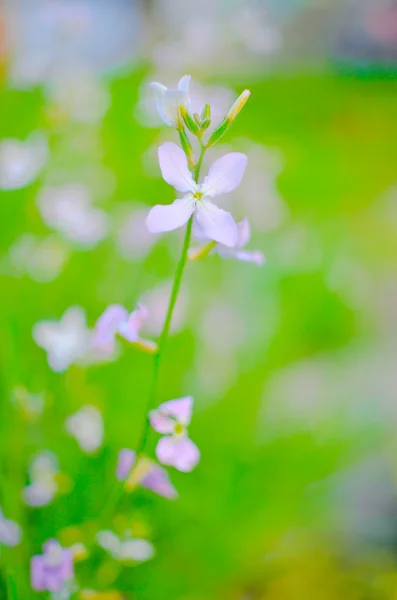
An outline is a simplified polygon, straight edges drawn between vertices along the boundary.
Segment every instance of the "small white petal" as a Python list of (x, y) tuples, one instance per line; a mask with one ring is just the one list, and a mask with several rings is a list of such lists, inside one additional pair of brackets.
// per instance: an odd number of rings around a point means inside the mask
[(182, 226), (187, 222), (194, 211), (195, 205), (190, 197), (185, 197), (187, 198), (175, 200), (171, 205), (158, 205), (153, 207), (150, 211), (147, 217), (146, 222), (149, 232), (154, 233), (160, 233), (174, 230)]
[(197, 189), (197, 185), (194, 181), (191, 172), (189, 171), (187, 159), (185, 154), (181, 148), (172, 142), (167, 142), (159, 147), (158, 154), (159, 162), (162, 175), (165, 181), (179, 191), (185, 193), (194, 191)]
[(207, 200), (203, 200), (197, 203), (197, 207), (195, 217), (204, 237), (215, 241), (232, 248), (236, 245), (238, 233), (236, 224), (231, 214), (219, 208)]
[(237, 243), (237, 247), (241, 248), (248, 244), (249, 241), (251, 236), (250, 226), (249, 222), (247, 218), (246, 218), (241, 221), (242, 222), (237, 223), (238, 235)]
[(184, 75), (180, 80), (178, 84), (178, 89), (183, 92), (188, 93), (191, 77), (190, 75)]
[(205, 196), (213, 197), (233, 191), (240, 183), (244, 174), (247, 163), (247, 155), (240, 153), (229, 153), (214, 162), (210, 169), (206, 178), (205, 178), (201, 189)]

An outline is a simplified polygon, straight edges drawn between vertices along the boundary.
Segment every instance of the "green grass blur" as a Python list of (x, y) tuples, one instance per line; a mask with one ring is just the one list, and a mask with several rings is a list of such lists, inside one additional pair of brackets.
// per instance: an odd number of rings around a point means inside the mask
[[(187, 325), (170, 339), (161, 372), (160, 401), (192, 393), (197, 407), (189, 432), (202, 451), (202, 461), (192, 474), (171, 473), (181, 498), (173, 503), (142, 490), (124, 499), (114, 525), (129, 523), (135, 532), (147, 535), (157, 547), (154, 560), (125, 569), (97, 550), (76, 568), (82, 587), (125, 592), (127, 598), (143, 600), (221, 600), (370, 599), (397, 598), (397, 572), (392, 548), (345, 538), (340, 523), (345, 508), (332, 493), (334, 477), (374, 455), (385, 454), (395, 474), (393, 430), (370, 389), (364, 407), (356, 390), (342, 384), (347, 370), (383, 340), (377, 292), (395, 276), (397, 256), (396, 218), (387, 217), (380, 199), (397, 181), (397, 79), (387, 75), (327, 72), (322, 74), (284, 74), (236, 87), (250, 87), (253, 95), (226, 141), (237, 152), (249, 141), (282, 151), (283, 169), (276, 182), (287, 211), (283, 224), (265, 234), (253, 230), (252, 248), (264, 251), (268, 261), (263, 269), (214, 257), (188, 265), (183, 285), (188, 294)], [(108, 303), (117, 302), (133, 308), (142, 294), (173, 275), (181, 238), (177, 232), (160, 240), (143, 260), (125, 260), (117, 253), (112, 236), (92, 251), (73, 251), (61, 275), (52, 282), (38, 283), (26, 275), (15, 276), (1, 269), (0, 282), (1, 413), (0, 420), (1, 474), (0, 503), (8, 517), (21, 522), (25, 539), (20, 548), (2, 551), (1, 558), (16, 571), (21, 599), (37, 597), (27, 589), (27, 560), (48, 537), (58, 536), (64, 543), (92, 541), (99, 512), (114, 483), (114, 467), (118, 449), (135, 446), (142, 428), (152, 369), (152, 358), (126, 346), (117, 362), (84, 368), (74, 366), (61, 376), (50, 371), (45, 354), (32, 340), (32, 326), (41, 319), (58, 319), (71, 304), (85, 307), (91, 327)], [(142, 73), (133, 72), (110, 78), (111, 106), (99, 129), (72, 124), (47, 109), (42, 91), (0, 90), (0, 136), (25, 139), (33, 129), (41, 129), (49, 134), (52, 165), (69, 174), (71, 182), (87, 179), (93, 162), (114, 174), (115, 189), (105, 198), (98, 186), (99, 203), (109, 214), (134, 199), (149, 204), (172, 200), (172, 190), (159, 178), (149, 178), (141, 158), (157, 138), (159, 131), (142, 127), (132, 116)], [(2, 264), (17, 237), (28, 231), (42, 237), (48, 232), (34, 203), (41, 179), (24, 189), (1, 193), (0, 210)], [(20, 501), (30, 456), (43, 448), (57, 453), (64, 476), (64, 490), (49, 507), (29, 509)], [(203, 314), (214, 301), (244, 319), (244, 337), (223, 359), (221, 350), (212, 356), (201, 331)], [(95, 457), (85, 456), (64, 429), (64, 420), (84, 404), (95, 404), (104, 412), (106, 444)], [(305, 363), (322, 366), (328, 375), (314, 392), (316, 409), (298, 409), (307, 392), (297, 388), (295, 410), (276, 402), (273, 391), (294, 366)], [(32, 392), (46, 391), (46, 407), (40, 419), (32, 422), (10, 403), (12, 392), (18, 385)], [(214, 372), (225, 370), (233, 357), (230, 384), (220, 388), (219, 395), (203, 382), (209, 362)], [(364, 296), (354, 274), (363, 272), (369, 296)], [(342, 281), (334, 285), (335, 265), (341, 265)], [(152, 432), (147, 450), (153, 454), (156, 438)], [(0, 583), (0, 598), (5, 598), (4, 573)]]

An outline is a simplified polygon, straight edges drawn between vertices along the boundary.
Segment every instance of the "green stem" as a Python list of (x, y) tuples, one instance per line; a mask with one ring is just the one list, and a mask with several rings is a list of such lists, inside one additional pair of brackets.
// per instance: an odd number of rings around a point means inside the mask
[[(173, 313), (178, 296), (188, 256), (188, 252), (190, 244), (193, 220), (193, 214), (187, 224), (184, 240), (180, 257), (174, 277), (172, 289), (169, 303), (163, 327), (159, 339), (158, 350), (155, 356), (152, 385), (146, 410), (145, 424), (140, 441), (137, 447), (137, 456), (142, 452), (145, 446), (150, 427), (149, 412), (157, 405), (157, 396), (160, 368), (171, 325)], [(197, 183), (206, 149), (206, 148), (202, 143), (199, 158), (194, 171), (194, 179)]]
[[(154, 360), (153, 378), (147, 405), (143, 430), (139, 441), (136, 447), (136, 453), (137, 457), (142, 453), (145, 447), (150, 427), (149, 412), (157, 405), (157, 394), (161, 363), (169, 333), (172, 321), (173, 312), (176, 304), (187, 260), (192, 230), (193, 220), (193, 214), (187, 224), (185, 235), (180, 258), (175, 272), (171, 294), (169, 303), (163, 327), (160, 335), (158, 347)], [(123, 495), (124, 488), (119, 486), (112, 493), (101, 512), (102, 521), (107, 519), (111, 513), (113, 509), (117, 506)], [(194, 171), (194, 181), (198, 181), (206, 148), (200, 141), (201, 147), (200, 155)]]

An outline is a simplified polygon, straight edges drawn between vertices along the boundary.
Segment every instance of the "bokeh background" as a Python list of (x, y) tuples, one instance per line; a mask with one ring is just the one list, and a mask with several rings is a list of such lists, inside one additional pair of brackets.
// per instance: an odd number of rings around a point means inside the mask
[[(181, 498), (172, 502), (142, 490), (122, 501), (111, 527), (152, 541), (156, 556), (124, 566), (97, 547), (76, 567), (80, 588), (107, 592), (106, 599), (179, 600), (397, 599), (397, 372), (397, 2), (386, 0), (229, 0), (190, 2), (183, 0), (8, 0), (0, 9), (0, 224), (1, 475), (0, 504), (5, 515), (21, 524), (24, 539), (15, 549), (1, 547), (0, 598), (6, 598), (6, 570), (15, 573), (19, 599), (36, 598), (28, 583), (28, 560), (50, 536), (67, 545), (93, 542), (101, 509), (114, 484), (114, 468), (119, 448), (134, 448), (142, 429), (152, 369), (152, 358), (122, 345), (117, 360), (102, 363), (92, 357), (87, 345), (94, 322), (109, 303), (121, 303), (131, 309), (141, 300), (151, 311), (145, 334), (158, 335), (181, 243), (180, 231), (159, 237), (148, 235), (143, 221), (150, 205), (173, 200), (173, 190), (162, 181), (155, 154), (158, 145), (177, 136), (159, 122), (146, 83), (155, 80), (171, 86), (186, 72), (193, 76), (192, 93), (196, 106), (210, 102), (214, 119), (220, 120), (241, 90), (251, 88), (252, 96), (226, 140), (207, 154), (210, 161), (229, 148), (248, 153), (249, 163), (242, 185), (223, 201), (237, 219), (247, 216), (252, 226), (251, 248), (266, 253), (264, 268), (214, 256), (188, 266), (161, 375), (160, 401), (192, 393), (196, 412), (189, 432), (202, 451), (201, 464), (190, 474), (170, 473)], [(38, 342), (37, 324), (50, 320), (57, 322), (73, 307), (49, 341), (64, 372), (56, 372)], [(77, 436), (89, 445), (83, 450), (67, 419), (85, 406), (97, 407)], [(152, 434), (147, 450), (152, 454), (157, 437)]]

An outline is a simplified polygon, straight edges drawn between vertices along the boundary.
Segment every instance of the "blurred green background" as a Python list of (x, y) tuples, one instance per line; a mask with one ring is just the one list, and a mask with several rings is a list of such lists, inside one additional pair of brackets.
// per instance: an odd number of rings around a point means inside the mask
[[(163, 140), (177, 141), (176, 134), (157, 122), (146, 84), (153, 79), (171, 86), (186, 72), (193, 75), (192, 94), (211, 102), (220, 119), (241, 90), (248, 87), (253, 95), (224, 143), (208, 153), (208, 164), (226, 148), (248, 153), (249, 165), (242, 186), (223, 202), (238, 219), (248, 216), (252, 230), (250, 248), (264, 251), (267, 261), (263, 268), (213, 256), (187, 266), (173, 331), (162, 367), (159, 400), (193, 394), (196, 408), (189, 432), (202, 451), (201, 462), (191, 474), (170, 473), (181, 497), (173, 503), (142, 489), (124, 499), (111, 526), (117, 531), (130, 526), (134, 535), (152, 540), (157, 554), (149, 561), (123, 567), (98, 547), (75, 568), (81, 589), (111, 590), (141, 600), (397, 599), (396, 389), (397, 257), (397, 45), (396, 3), (236, 2), (185, 6), (158, 0), (146, 3), (18, 2), (3, 7), (2, 84), (0, 95), (0, 223), (1, 476), (0, 503), (5, 515), (21, 524), (24, 541), (16, 548), (1, 548), (0, 598), (6, 598), (6, 570), (16, 573), (21, 598), (37, 598), (28, 588), (28, 560), (50, 536), (65, 544), (93, 542), (101, 509), (114, 484), (114, 471), (118, 449), (136, 446), (143, 426), (153, 364), (152, 358), (124, 345), (116, 361), (72, 364), (62, 373), (53, 372), (31, 332), (43, 320), (59, 320), (70, 305), (84, 308), (89, 329), (109, 303), (120, 303), (131, 309), (141, 300), (151, 309), (146, 333), (157, 336), (182, 240), (180, 231), (154, 238), (144, 231), (143, 215), (150, 205), (173, 200), (173, 190), (161, 179), (155, 150)], [(54, 452), (59, 462), (55, 496), (46, 507), (28, 507), (21, 499), (32, 457), (42, 450)], [(65, 428), (66, 419), (84, 405), (95, 405), (103, 415), (104, 439), (96, 453), (85, 454)], [(67, 197), (89, 194), (89, 206), (104, 212), (75, 221), (70, 206), (57, 223), (49, 214), (60, 188)], [(98, 216), (101, 227), (87, 240), (86, 232)], [(147, 450), (152, 456), (157, 438), (152, 431)], [(50, 204), (43, 211), (45, 192)]]

